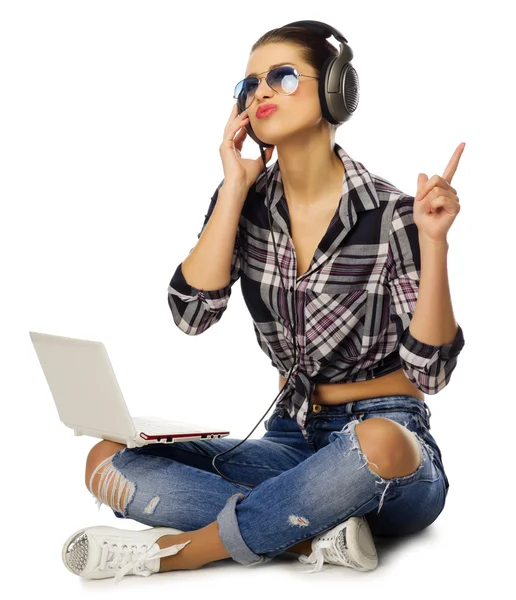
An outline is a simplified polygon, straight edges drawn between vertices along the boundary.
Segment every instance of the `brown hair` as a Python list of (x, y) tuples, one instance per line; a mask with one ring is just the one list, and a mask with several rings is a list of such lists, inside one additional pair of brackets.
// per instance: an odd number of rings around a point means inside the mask
[[(316, 70), (316, 75), (319, 76), (322, 68), (326, 60), (331, 56), (338, 56), (339, 50), (334, 46), (323, 36), (318, 34), (312, 30), (303, 27), (291, 26), (285, 26), (279, 28), (273, 29), (264, 34), (253, 44), (250, 54), (260, 47), (270, 43), (289, 43), (297, 45), (300, 49), (300, 54), (302, 59)], [(341, 125), (330, 124), (330, 134), (334, 142), (335, 131)]]

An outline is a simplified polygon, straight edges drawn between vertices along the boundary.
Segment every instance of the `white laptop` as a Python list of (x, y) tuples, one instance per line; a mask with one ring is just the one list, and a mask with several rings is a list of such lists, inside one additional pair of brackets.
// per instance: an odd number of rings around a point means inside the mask
[(121, 391), (104, 345), (100, 342), (53, 335), (30, 331), (30, 336), (57, 408), (61, 421), (78, 435), (86, 435), (125, 444), (130, 448), (157, 443), (170, 443), (213, 439), (228, 436), (230, 431), (199, 424), (153, 417), (131, 417)]

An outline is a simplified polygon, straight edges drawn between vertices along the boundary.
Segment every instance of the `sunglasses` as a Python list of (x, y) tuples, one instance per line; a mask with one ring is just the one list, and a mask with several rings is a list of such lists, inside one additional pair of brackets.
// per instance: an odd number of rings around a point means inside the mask
[(254, 98), (256, 90), (260, 83), (261, 79), (265, 79), (270, 88), (281, 95), (290, 95), (298, 88), (300, 76), (319, 79), (318, 77), (300, 74), (294, 67), (285, 65), (268, 71), (266, 76), (260, 78), (253, 76), (248, 77), (239, 82), (235, 87), (234, 91), (233, 98), (240, 101), (246, 110), (251, 104)]

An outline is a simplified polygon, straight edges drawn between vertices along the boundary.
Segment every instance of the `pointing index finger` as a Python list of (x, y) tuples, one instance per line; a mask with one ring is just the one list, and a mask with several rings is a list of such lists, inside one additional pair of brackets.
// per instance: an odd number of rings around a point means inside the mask
[(457, 169), (459, 161), (466, 144), (461, 142), (453, 154), (444, 172), (443, 177), (447, 182), (451, 184), (452, 179)]

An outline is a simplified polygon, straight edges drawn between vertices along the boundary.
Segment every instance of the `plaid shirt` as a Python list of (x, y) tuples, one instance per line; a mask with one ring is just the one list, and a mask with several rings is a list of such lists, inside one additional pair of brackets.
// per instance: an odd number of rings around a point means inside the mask
[[(403, 193), (388, 181), (367, 171), (363, 165), (351, 157), (336, 143), (334, 149), (344, 163), (345, 172), (340, 203), (306, 273), (297, 278), (296, 257), (292, 241), (288, 208), (283, 191), (278, 160), (267, 168), (271, 206), (271, 218), (281, 271), (287, 292), (282, 287), (269, 227), (264, 177), (263, 171), (249, 190), (240, 218), (233, 252), (230, 283), (221, 290), (204, 290), (189, 286), (179, 264), (168, 286), (168, 302), (176, 325), (188, 335), (198, 335), (219, 321), (227, 307), (232, 285), (240, 278), (242, 294), (253, 320), (257, 342), (285, 379), (294, 362), (293, 341), (289, 323), (296, 321), (297, 363), (281, 392), (277, 406), (296, 420), (306, 439), (306, 419), (311, 413), (311, 398), (316, 384), (364, 381), (382, 376), (402, 368), (407, 378), (420, 390), (427, 394), (436, 394), (448, 384), (464, 342), (460, 324), (453, 343), (437, 346), (421, 342), (410, 335), (409, 326), (416, 305), (420, 275), (420, 253), (417, 227), (413, 220), (414, 197)], [(214, 208), (222, 181), (212, 197), (199, 238), (207, 224)]]

